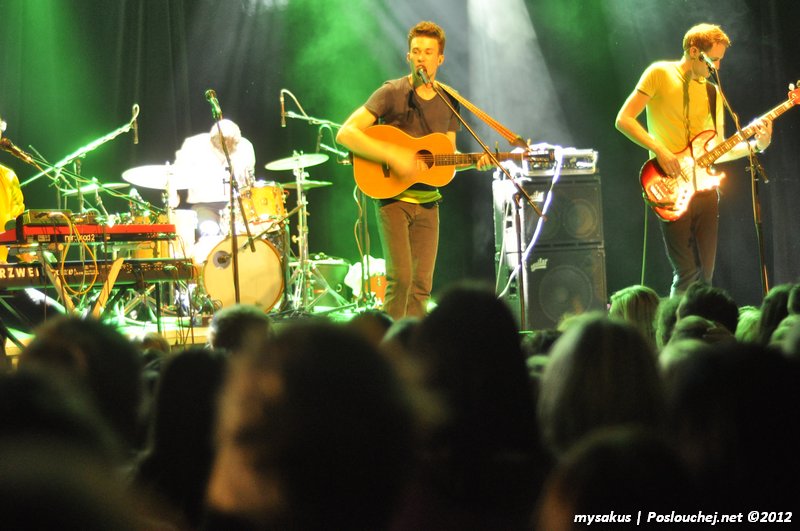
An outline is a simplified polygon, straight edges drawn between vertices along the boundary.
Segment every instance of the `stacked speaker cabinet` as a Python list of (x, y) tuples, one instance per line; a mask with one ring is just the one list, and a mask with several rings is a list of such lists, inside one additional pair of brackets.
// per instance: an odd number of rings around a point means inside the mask
[[(551, 192), (544, 220), (540, 220), (539, 216), (523, 197), (515, 208), (518, 191), (510, 180), (496, 180), (493, 184), (497, 283), (498, 291), (516, 314), (524, 330), (554, 328), (563, 317), (593, 310), (605, 310), (607, 297), (600, 174), (573, 171), (561, 176), (553, 185), (551, 176), (524, 176), (516, 179), (540, 210), (544, 210), (547, 196)], [(525, 252), (535, 235), (536, 241), (521, 265), (519, 248)], [(520, 274), (509, 282), (511, 273), (518, 265), (522, 266)], [(519, 313), (524, 306), (524, 320)]]

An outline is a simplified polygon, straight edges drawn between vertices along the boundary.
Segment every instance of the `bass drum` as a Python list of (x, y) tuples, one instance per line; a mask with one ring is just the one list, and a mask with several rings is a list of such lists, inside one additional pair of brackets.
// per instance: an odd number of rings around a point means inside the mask
[[(238, 253), (240, 303), (254, 305), (267, 312), (274, 308), (281, 298), (284, 288), (283, 270), (280, 255), (273, 245), (263, 240), (254, 241), (255, 253), (248, 244)], [(233, 280), (233, 263), (231, 239), (227, 238), (216, 245), (209, 254), (203, 267), (203, 283), (207, 294), (215, 302), (225, 307), (235, 305), (235, 292)]]

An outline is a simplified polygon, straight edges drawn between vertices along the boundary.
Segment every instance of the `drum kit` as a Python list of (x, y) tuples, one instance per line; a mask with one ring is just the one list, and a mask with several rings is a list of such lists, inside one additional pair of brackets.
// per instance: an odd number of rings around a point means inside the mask
[[(350, 304), (337, 289), (328, 284), (324, 267), (318, 267), (315, 260), (309, 259), (306, 191), (333, 185), (328, 181), (309, 180), (306, 169), (328, 161), (328, 155), (295, 153), (291, 156), (264, 165), (268, 171), (291, 171), (295, 178), (293, 182), (256, 181), (252, 176), (239, 190), (240, 201), (234, 208), (237, 249), (233, 248), (233, 239), (230, 233), (230, 206), (220, 211), (220, 233), (214, 237), (196, 236), (198, 228), (196, 211), (169, 208), (170, 192), (190, 188), (190, 176), (183, 175), (170, 165), (143, 166), (128, 170), (121, 175), (126, 182), (139, 187), (162, 190), (165, 205), (166, 219), (176, 227), (176, 237), (167, 251), (173, 258), (192, 258), (198, 267), (200, 278), (189, 297), (178, 296), (184, 301), (214, 310), (236, 304), (233, 277), (233, 252), (237, 253), (241, 303), (258, 306), (266, 312), (277, 311), (310, 313), (321, 304), (337, 309)], [(291, 240), (296, 243), (296, 254), (291, 249), (289, 220), (296, 215), (296, 235)], [(297, 206), (287, 212), (286, 201), (289, 189), (296, 192)], [(130, 218), (142, 218), (137, 210), (136, 191), (133, 189)], [(252, 235), (248, 238), (245, 219)]]

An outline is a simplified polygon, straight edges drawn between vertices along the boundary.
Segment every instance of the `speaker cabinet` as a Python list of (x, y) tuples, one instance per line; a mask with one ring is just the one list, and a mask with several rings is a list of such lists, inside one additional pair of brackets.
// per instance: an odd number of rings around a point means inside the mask
[[(526, 262), (522, 279), (525, 293), (525, 329), (529, 330), (554, 328), (564, 316), (605, 309), (607, 296), (605, 262), (605, 253), (602, 246), (567, 249), (544, 248), (531, 254)], [(519, 317), (519, 295), (516, 281), (509, 292), (504, 298), (517, 317)]]
[[(536, 246), (565, 246), (603, 245), (603, 227), (600, 176), (596, 174), (562, 176), (553, 186), (551, 199), (537, 239)], [(493, 194), (497, 251), (508, 253), (512, 263), (511, 268), (516, 262), (517, 241), (516, 218), (513, 196), (518, 192), (516, 188), (509, 180), (498, 180), (493, 183)], [(532, 199), (539, 209), (543, 210), (550, 184), (550, 178), (535, 177), (518, 179), (523, 188)], [(523, 198), (519, 212), (520, 224), (522, 228), (521, 238), (524, 244), (530, 241), (537, 227), (539, 216)]]

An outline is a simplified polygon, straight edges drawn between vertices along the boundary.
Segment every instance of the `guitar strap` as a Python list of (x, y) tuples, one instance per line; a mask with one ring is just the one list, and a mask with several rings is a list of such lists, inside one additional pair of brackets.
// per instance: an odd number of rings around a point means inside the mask
[(469, 110), (485, 123), (495, 130), (508, 141), (511, 145), (526, 148), (528, 143), (524, 141), (521, 136), (511, 131), (462, 96), (454, 89), (443, 83), (436, 81), (437, 84), (462, 105)]
[(717, 122), (716, 124), (717, 116), (716, 101), (717, 93), (715, 87), (712, 83), (706, 82), (706, 87), (708, 98), (709, 103), (709, 107), (712, 118), (712, 122), (714, 126), (714, 130), (717, 131)]

